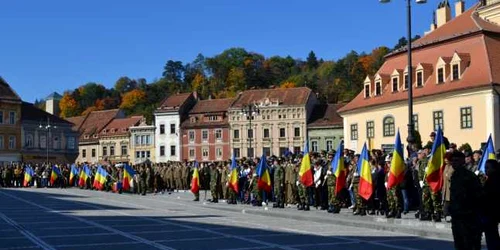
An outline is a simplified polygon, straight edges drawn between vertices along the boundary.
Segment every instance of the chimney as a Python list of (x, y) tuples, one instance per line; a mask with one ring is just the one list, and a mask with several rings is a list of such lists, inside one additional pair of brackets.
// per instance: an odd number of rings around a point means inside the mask
[(465, 10), (465, 2), (462, 0), (458, 0), (455, 4), (455, 17), (457, 17), (461, 15)]
[(451, 20), (451, 9), (448, 0), (445, 0), (439, 4), (438, 7), (436, 14), (437, 22), (437, 28), (438, 28), (445, 24), (449, 21)]

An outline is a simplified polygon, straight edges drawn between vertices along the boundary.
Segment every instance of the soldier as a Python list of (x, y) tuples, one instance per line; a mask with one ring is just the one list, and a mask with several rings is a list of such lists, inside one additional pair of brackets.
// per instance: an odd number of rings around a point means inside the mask
[(187, 177), (186, 170), (187, 168), (185, 164), (179, 163), (178, 163), (180, 167), (180, 174), (181, 190), (187, 190)]
[(330, 213), (340, 213), (341, 208), (335, 192), (336, 186), (336, 177), (332, 171), (328, 169), (326, 176), (326, 183), (328, 191), (328, 208), (327, 212)]
[[(308, 211), (310, 210), (309, 195), (309, 187), (307, 187), (301, 182), (299, 174), (296, 175), (296, 185), (297, 185), (299, 201), (298, 210)], [(297, 168), (300, 166), (300, 162), (297, 166)], [(299, 172), (299, 170), (298, 168), (297, 170), (297, 174)]]
[(284, 187), (285, 175), (285, 171), (281, 165), (280, 164), (280, 160), (276, 158), (273, 163), (274, 173), (274, 193), (276, 198), (276, 202), (273, 205), (274, 208), (284, 208)]
[(146, 168), (146, 179), (147, 191), (152, 192), (153, 192), (154, 180), (154, 176), (153, 172), (152, 167), (148, 164)]
[(215, 166), (212, 162), (211, 164), (210, 181), (210, 189), (212, 198), (211, 201), (213, 203), (218, 203), (218, 200), (217, 187), (220, 181), (220, 172)]
[(421, 158), (418, 163), (419, 167), (419, 175), (420, 185), (422, 188), (422, 210), (420, 214), (419, 213), (420, 220), (425, 221), (429, 221), (433, 219), (437, 222), (441, 222), (441, 215), (442, 213), (440, 192), (431, 192), (430, 186), (428, 184), (426, 178), (426, 170), (428, 163), (427, 157), (424, 152)]
[[(395, 186), (390, 188), (387, 192), (388, 210), (386, 214), (386, 218), (395, 218), (400, 219), (401, 217), (401, 190), (399, 184)], [(391, 162), (391, 157), (387, 156), (385, 161), (386, 163), (386, 169), (388, 169), (388, 171), (386, 171), (385, 179), (386, 185), (390, 174)]]
[(251, 191), (253, 197), (252, 201), (252, 205), (255, 206), (262, 206), (262, 197), (261, 192), (258, 188), (258, 178), (256, 172), (255, 174), (255, 169), (252, 170), (253, 173), (251, 179), (250, 178), (249, 188)]
[(143, 195), (144, 196), (146, 195), (147, 183), (147, 171), (145, 167), (143, 166), (142, 166), (139, 173), (139, 194)]
[(227, 200), (229, 199), (229, 187), (228, 182), (230, 177), (230, 173), (229, 166), (231, 165), (231, 161), (228, 161), (224, 163), (223, 169), (221, 175), (221, 194), (222, 199)]
[(182, 189), (182, 171), (181, 166), (177, 163), (175, 163), (174, 173), (174, 177), (175, 187), (177, 192)]
[[(366, 214), (366, 202), (363, 197), (359, 194), (360, 173), (357, 172), (357, 167), (355, 164), (353, 167), (354, 174), (353, 172), (352, 184), (352, 188), (356, 203), (355, 208), (354, 215), (358, 215), (365, 216)], [(359, 155), (355, 155), (355, 159), (359, 159)]]
[(285, 198), (286, 204), (292, 204), (294, 203), (293, 198), (293, 193), (292, 188), (294, 185), (293, 181), (294, 183), (293, 172), (294, 168), (292, 164), (291, 163), (291, 157), (287, 157), (284, 170), (285, 174), (285, 184), (284, 188)]

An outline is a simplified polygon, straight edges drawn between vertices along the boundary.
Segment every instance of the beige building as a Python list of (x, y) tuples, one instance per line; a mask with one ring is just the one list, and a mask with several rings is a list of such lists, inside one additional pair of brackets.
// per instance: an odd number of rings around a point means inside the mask
[(130, 162), (131, 158), (130, 143), (130, 127), (138, 126), (143, 118), (142, 116), (133, 116), (128, 118), (121, 118), (115, 119), (111, 122), (100, 132), (99, 139), (99, 162), (112, 164), (117, 163), (126, 163)]
[[(500, 97), (500, 26), (487, 21), (475, 13), (487, 10), (489, 6), (478, 4), (467, 11), (463, 10), (463, 2), (457, 2), (455, 6), (459, 15), (451, 20), (451, 9), (447, 1), (442, 3), (437, 11), (438, 24), (433, 24), (429, 33), (413, 43), (413, 81), (410, 85), (414, 92), (414, 115), (415, 129), (420, 133), (424, 144), (429, 140), (429, 134), (440, 126), (450, 141), (460, 145), (468, 142), (474, 149), (479, 149), (491, 133), (497, 146), (500, 141)], [(393, 146), (396, 132), (399, 128), (403, 141), (407, 136), (408, 112), (407, 104), (408, 88), (407, 78), (408, 70), (406, 49), (404, 48), (388, 55), (385, 62), (375, 75), (366, 77), (363, 91), (339, 111), (344, 120), (344, 135), (346, 147), (359, 152), (366, 141), (371, 148), (390, 150)], [(485, 1), (497, 6), (499, 1)]]
[[(318, 102), (316, 95), (309, 88), (303, 87), (298, 88), (246, 90), (238, 95), (228, 111), (230, 131), (230, 142), (231, 148), (237, 158), (242, 157), (249, 157), (260, 156), (264, 153), (267, 155), (281, 155), (288, 150), (299, 151), (303, 150), (303, 146), (307, 135), (307, 122), (311, 114), (314, 107)], [(252, 115), (243, 113), (244, 106), (252, 105), (259, 110)]]
[(145, 119), (142, 119), (140, 124), (136, 126), (130, 127), (130, 162), (133, 164), (138, 164), (147, 161), (155, 162), (155, 126), (146, 124)]
[(21, 130), (22, 101), (18, 94), (11, 88), (9, 84), (0, 77), (0, 164), (20, 161), (22, 160), (21, 154), (22, 144)]

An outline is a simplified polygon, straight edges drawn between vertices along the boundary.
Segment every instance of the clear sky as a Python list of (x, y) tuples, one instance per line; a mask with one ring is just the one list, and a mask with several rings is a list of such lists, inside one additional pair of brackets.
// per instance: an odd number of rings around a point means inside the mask
[[(37, 98), (43, 98), (53, 91), (63, 92), (94, 80), (110, 88), (121, 75), (136, 78), (142, 77), (150, 81), (161, 76), (163, 66), (168, 59), (191, 62), (199, 52), (210, 57), (230, 47), (241, 47), (268, 57), (274, 55), (290, 55), (295, 58), (306, 58), (309, 51), (314, 50), (317, 56), (326, 59), (337, 59), (351, 50), (370, 52), (374, 47), (384, 45), (391, 47), (396, 44), (398, 39), (406, 34), (406, 0), (394, 0), (389, 4), (380, 4), (378, 0), (310, 0), (306, 1), (290, 0), (131, 0), (16, 0), (12, 1), (0, 1), (0, 74), (18, 93), (25, 101), (33, 101)], [(414, 34), (420, 34), (429, 29), (433, 10), (438, 6), (439, 0), (429, 0), (426, 5), (413, 4), (413, 18)], [(467, 9), (477, 1), (468, 0)]]

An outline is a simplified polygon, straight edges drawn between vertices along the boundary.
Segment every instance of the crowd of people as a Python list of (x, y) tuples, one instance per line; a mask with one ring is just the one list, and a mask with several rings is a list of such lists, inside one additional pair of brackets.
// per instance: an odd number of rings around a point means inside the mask
[[(312, 207), (334, 214), (339, 213), (343, 209), (351, 210), (355, 216), (364, 216), (368, 215), (399, 219), (412, 210), (416, 210), (415, 217), (421, 221), (451, 222), (457, 249), (480, 249), (481, 233), (485, 233), (489, 249), (500, 249), (498, 232), (499, 214), (500, 183), (499, 162), (491, 159), (485, 162), (485, 171), (480, 171), (480, 163), (483, 151), (458, 150), (456, 145), (447, 143), (444, 158), (445, 163), (440, 176), (443, 186), (437, 191), (431, 189), (427, 181), (426, 174), (435, 133), (433, 133), (429, 144), (422, 149), (413, 151), (406, 160), (402, 178), (395, 187), (387, 188), (387, 183), (391, 170), (392, 154), (376, 150), (371, 150), (369, 163), (371, 168), (372, 186), (373, 191), (368, 200), (359, 195), (360, 175), (357, 165), (361, 156), (346, 148), (341, 154), (346, 171), (345, 185), (340, 190), (336, 190), (336, 176), (332, 167), (335, 151), (327, 152), (309, 153), (310, 163), (313, 176), (313, 185), (307, 186), (301, 182), (301, 161), (305, 158), (300, 154), (288, 154), (281, 157), (270, 157), (266, 159), (272, 188), (264, 191), (259, 184), (257, 169), (261, 162), (260, 158), (232, 160), (206, 163), (188, 162), (147, 163), (130, 166), (134, 172), (126, 191), (123, 184), (125, 170), (123, 164), (102, 166), (83, 164), (61, 165), (33, 164), (13, 164), (0, 167), (1, 176), (0, 187), (20, 187), (25, 186), (66, 188), (71, 186), (87, 189), (98, 189), (120, 193), (124, 191), (142, 195), (177, 192), (191, 189), (194, 171), (199, 179), (200, 188), (209, 202), (226, 202), (230, 204), (249, 204), (255, 206), (262, 206), (274, 201), (273, 208), (295, 207), (299, 210), (308, 211)], [(106, 172), (104, 185), (98, 188), (93, 184), (100, 167)], [(27, 184), (24, 176), (27, 165), (34, 170)], [(230, 185), (231, 173), (236, 168), (237, 187)], [(82, 172), (84, 168), (90, 169), (90, 176), (81, 182)], [(195, 192), (195, 201), (200, 201), (200, 192)], [(54, 168), (57, 168), (57, 178), (53, 176)]]

